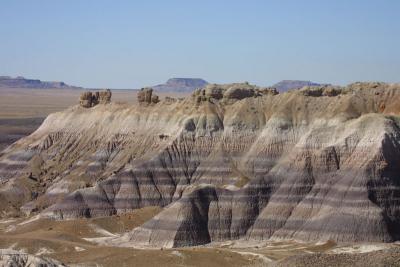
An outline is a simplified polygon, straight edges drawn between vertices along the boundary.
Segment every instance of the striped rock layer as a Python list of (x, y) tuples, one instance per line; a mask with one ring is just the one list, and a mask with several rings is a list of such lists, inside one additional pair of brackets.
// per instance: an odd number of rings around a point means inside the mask
[[(354, 242), (363, 241), (392, 242), (400, 239), (400, 96), (400, 84), (356, 83), (344, 88), (329, 88), (330, 93), (324, 94), (326, 88), (307, 88), (281, 94), (254, 94), (239, 100), (216, 99), (205, 96), (199, 101), (194, 96), (178, 101), (162, 101), (157, 104), (131, 106), (113, 103), (86, 109), (76, 106), (64, 111), (50, 115), (36, 132), (12, 145), (0, 154), (0, 201), (10, 205), (0, 206), (3, 217), (19, 210), (27, 213), (40, 211), (43, 216), (61, 219), (115, 215), (147, 206), (163, 206), (163, 211), (146, 223), (121, 237), (113, 240), (113, 244), (127, 246), (135, 245), (159, 247), (174, 247), (204, 244), (216, 241), (240, 239), (250, 240), (295, 239), (306, 241), (334, 240), (338, 242)], [(223, 90), (229, 90), (229, 86), (224, 85)]]

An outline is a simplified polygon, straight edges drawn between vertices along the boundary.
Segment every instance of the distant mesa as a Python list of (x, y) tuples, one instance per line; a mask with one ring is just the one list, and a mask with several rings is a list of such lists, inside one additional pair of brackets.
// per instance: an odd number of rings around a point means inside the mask
[(73, 86), (67, 84), (63, 82), (57, 81), (42, 81), (38, 79), (28, 79), (21, 76), (15, 77), (15, 78), (8, 76), (0, 76), (0, 88), (27, 88), (48, 89), (52, 88), (59, 89), (81, 89), (81, 87)]
[(202, 79), (198, 78), (170, 78), (166, 83), (157, 85), (152, 87), (155, 91), (160, 92), (180, 92), (184, 93), (188, 92), (190, 93), (194, 91), (196, 89), (205, 87), (208, 83), (208, 82)]
[(316, 86), (329, 85), (327, 84), (321, 84), (310, 81), (294, 80), (283, 80), (273, 85), (272, 87), (277, 89), (280, 92), (285, 92), (290, 90), (299, 89), (300, 89), (306, 86)]

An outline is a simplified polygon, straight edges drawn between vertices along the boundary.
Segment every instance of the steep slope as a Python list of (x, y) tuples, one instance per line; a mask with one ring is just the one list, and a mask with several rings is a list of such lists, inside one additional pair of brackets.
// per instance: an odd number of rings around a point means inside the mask
[(246, 84), (210, 85), (184, 100), (168, 99), (160, 102), (135, 106), (116, 104), (101, 104), (91, 108), (73, 107), (68, 110), (49, 116), (36, 132), (14, 144), (0, 155), (1, 197), (12, 203), (14, 209), (3, 207), (3, 214), (16, 213), (19, 207), (26, 212), (40, 212), (44, 216), (60, 219), (109, 215), (122, 213), (146, 206), (161, 206), (165, 209), (151, 220), (120, 238), (113, 239), (112, 244), (127, 246), (133, 245), (175, 247), (235, 239), (256, 240), (278, 239), (321, 240), (331, 239), (339, 242), (376, 241), (389, 242), (400, 239), (400, 186), (399, 173), (400, 151), (399, 110), (400, 85), (373, 83), (367, 84), (359, 83), (343, 88), (329, 86), (305, 87), (301, 90), (280, 94), (275, 91)]

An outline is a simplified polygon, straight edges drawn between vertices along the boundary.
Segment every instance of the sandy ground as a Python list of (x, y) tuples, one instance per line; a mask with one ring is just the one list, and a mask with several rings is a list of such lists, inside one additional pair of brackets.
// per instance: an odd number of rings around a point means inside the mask
[[(0, 118), (32, 118), (45, 117), (51, 113), (62, 110), (70, 106), (78, 104), (78, 100), (81, 92), (86, 90), (74, 89), (30, 89), (22, 88), (24, 89), (12, 88), (0, 88)], [(136, 103), (136, 90), (112, 90), (112, 100), (119, 102)]]
[(129, 214), (104, 218), (71, 220), (59, 222), (35, 217), (0, 221), (0, 248), (7, 248), (56, 259), (68, 265), (75, 264), (82, 264), (82, 266), (199, 266), (222, 266), (227, 264), (231, 266), (249, 266), (253, 263), (261, 262), (259, 256), (245, 255), (222, 248), (210, 248), (202, 247), (179, 249), (158, 249), (144, 250), (127, 248), (107, 247), (86, 241), (86, 238), (107, 237), (124, 233), (139, 225), (159, 212), (161, 208), (155, 207), (148, 207)]
[[(194, 247), (169, 249), (144, 249), (124, 248), (104, 246), (90, 241), (92, 239), (107, 238), (120, 235), (141, 224), (161, 211), (160, 207), (147, 207), (125, 215), (100, 218), (57, 221), (37, 217), (0, 220), (0, 248), (17, 250), (40, 256), (56, 259), (67, 265), (92, 266), (205, 266), (209, 267), (218, 266), (344, 266), (353, 259), (361, 259), (368, 262), (363, 266), (374, 266), (377, 255), (385, 261), (383, 266), (399, 266), (395, 263), (400, 261), (400, 245), (394, 244), (353, 244), (338, 245), (330, 241), (316, 244), (291, 241), (275, 241), (251, 243), (243, 241), (232, 241)], [(308, 261), (313, 264), (307, 265)]]

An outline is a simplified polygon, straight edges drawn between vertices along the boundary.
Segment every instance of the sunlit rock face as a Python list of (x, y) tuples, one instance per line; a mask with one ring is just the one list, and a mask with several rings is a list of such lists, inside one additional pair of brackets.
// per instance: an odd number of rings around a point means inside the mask
[(209, 85), (183, 100), (167, 99), (154, 104), (146, 91), (141, 97), (150, 102), (134, 106), (123, 104), (96, 105), (90, 109), (78, 106), (50, 115), (36, 132), (9, 147), (0, 155), (0, 198), (13, 202), (14, 210), (1, 206), (3, 215), (21, 210), (27, 213), (35, 212), (57, 219), (103, 216), (123, 213), (147, 206), (161, 206), (165, 209), (154, 218), (120, 238), (113, 240), (114, 244), (126, 246), (137, 245), (159, 247), (173, 247), (206, 244), (211, 242), (238, 239), (250, 240), (293, 239), (305, 241), (333, 240), (338, 242), (377, 241), (389, 242), (400, 239), (400, 103), (400, 84), (356, 83), (343, 88), (330, 86), (305, 87), (299, 90), (279, 94), (272, 88), (263, 88), (244, 83), (224, 85)]
[(141, 104), (155, 104), (159, 102), (159, 98), (157, 95), (153, 94), (153, 89), (151, 88), (143, 88), (137, 92), (137, 99), (140, 105)]
[(111, 97), (112, 95), (111, 90), (107, 89), (106, 90), (93, 92), (89, 91), (88, 91), (81, 93), (79, 101), (80, 106), (85, 108), (89, 108), (97, 105), (98, 104), (107, 104), (111, 102)]

